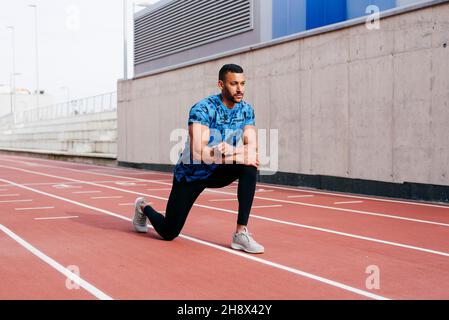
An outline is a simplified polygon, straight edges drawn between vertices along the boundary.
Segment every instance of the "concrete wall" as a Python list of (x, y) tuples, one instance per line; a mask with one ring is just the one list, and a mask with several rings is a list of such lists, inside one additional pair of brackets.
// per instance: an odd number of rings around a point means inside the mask
[(177, 128), (187, 128), (188, 110), (194, 103), (206, 96), (217, 92), (217, 72), (223, 64), (232, 62), (240, 64), (245, 68), (248, 80), (246, 100), (255, 106), (257, 127), (279, 129), (279, 171), (304, 174), (324, 175), (391, 182), (411, 182), (444, 185), (449, 185), (449, 63), (449, 2), (443, 2), (423, 9), (382, 18), (381, 30), (370, 31), (362, 24), (249, 50), (242, 53), (133, 80), (118, 82), (118, 161), (155, 164), (169, 164), (169, 153), (174, 144), (170, 139), (170, 133)]

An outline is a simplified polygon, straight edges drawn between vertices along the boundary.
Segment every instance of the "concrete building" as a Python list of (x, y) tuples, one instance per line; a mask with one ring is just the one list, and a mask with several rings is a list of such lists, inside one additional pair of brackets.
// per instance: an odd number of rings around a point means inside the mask
[(233, 1), (223, 0), (218, 1), (200, 0), (191, 1), (177, 0), (162, 0), (149, 8), (136, 13), (134, 20), (134, 55), (135, 75), (139, 76), (156, 69), (167, 67), (252, 44), (268, 41), (272, 39), (271, 17), (272, 13), (272, 0), (237, 0)]
[(150, 7), (135, 14), (134, 21), (134, 74), (138, 77), (155, 70), (175, 65), (251, 45), (255, 45), (288, 35), (345, 21), (367, 15), (367, 6), (374, 5), (383, 11), (429, 0), (248, 0), (220, 1), (198, 0), (193, 1), (177, 0), (163, 0)]
[(449, 0), (433, 0), (384, 11), (381, 15), (381, 27), (378, 31), (367, 28), (365, 18), (361, 17), (283, 37), (266, 42), (183, 62), (179, 60), (128, 81), (118, 81), (118, 160), (120, 165), (169, 170), (173, 167), (172, 157), (182, 145), (177, 139), (179, 130), (187, 130), (187, 115), (190, 107), (204, 97), (217, 92), (217, 72), (224, 63), (238, 63), (245, 68), (247, 79), (247, 93), (245, 99), (255, 107), (257, 128), (278, 130), (278, 169), (275, 175), (260, 176), (261, 181), (383, 196), (441, 201), (449, 201), (449, 76)]
[(381, 11), (409, 5), (421, 2), (425, 2), (428, 0), (273, 0), (273, 10), (272, 14), (273, 24), (273, 38), (276, 38), (328, 25), (345, 21), (367, 15), (367, 8), (372, 5), (376, 6)]

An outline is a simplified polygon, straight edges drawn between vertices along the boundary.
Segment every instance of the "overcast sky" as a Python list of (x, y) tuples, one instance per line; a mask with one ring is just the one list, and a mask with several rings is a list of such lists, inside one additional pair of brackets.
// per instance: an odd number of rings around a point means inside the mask
[[(67, 95), (67, 90), (60, 87), (69, 87), (71, 99), (115, 91), (117, 80), (123, 78), (123, 0), (0, 0), (0, 85), (9, 86), (12, 69), (12, 31), (5, 26), (15, 26), (15, 48), (16, 72), (21, 74), (16, 77), (16, 88), (23, 87), (34, 91), (36, 87), (35, 28), (34, 8), (27, 6), (31, 4), (37, 4), (38, 10), (39, 87), (47, 93), (53, 94), (56, 102), (64, 100)], [(129, 48), (132, 48), (131, 41), (131, 28), (129, 28)], [(157, 2), (158, 0), (136, 1), (136, 3), (144, 2), (148, 3)], [(128, 0), (130, 13), (132, 10), (132, 0)], [(128, 18), (131, 24), (132, 17), (131, 12)], [(130, 62), (129, 69), (133, 70)]]

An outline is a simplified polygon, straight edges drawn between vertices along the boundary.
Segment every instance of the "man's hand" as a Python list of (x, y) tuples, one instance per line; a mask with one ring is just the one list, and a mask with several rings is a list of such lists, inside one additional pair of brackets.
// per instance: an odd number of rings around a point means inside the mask
[(259, 154), (257, 153), (253, 154), (249, 154), (244, 157), (244, 159), (243, 164), (249, 166), (253, 166), (257, 168), (259, 168), (260, 163), (259, 160)]
[(210, 139), (210, 131), (209, 127), (196, 123), (189, 126), (190, 143), (191, 143), (190, 147), (192, 154), (193, 161), (201, 161), (207, 164), (215, 163), (218, 164), (230, 164), (235, 163), (250, 166), (259, 167), (259, 157), (257, 145), (257, 133), (254, 126), (246, 126), (244, 129), (244, 133), (243, 137), (244, 141), (244, 146), (236, 147), (223, 142), (212, 148), (208, 147), (208, 143)]
[(219, 152), (225, 156), (232, 156), (236, 154), (236, 148), (230, 145), (225, 142), (222, 142), (215, 147), (218, 152)]

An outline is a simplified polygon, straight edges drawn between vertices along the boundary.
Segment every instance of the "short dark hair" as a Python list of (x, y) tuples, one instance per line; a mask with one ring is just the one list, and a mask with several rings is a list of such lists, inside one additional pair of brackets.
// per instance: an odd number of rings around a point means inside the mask
[(225, 75), (230, 72), (233, 73), (240, 73), (238, 74), (244, 73), (244, 72), (243, 68), (238, 65), (234, 64), (226, 64), (220, 69), (219, 74), (219, 80), (224, 81), (225, 79)]

